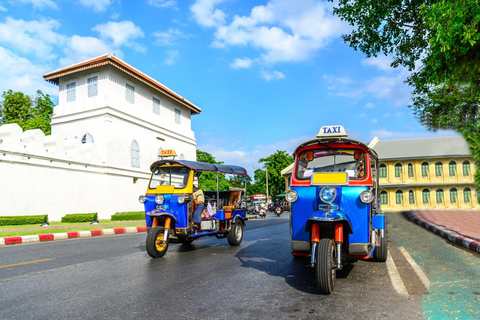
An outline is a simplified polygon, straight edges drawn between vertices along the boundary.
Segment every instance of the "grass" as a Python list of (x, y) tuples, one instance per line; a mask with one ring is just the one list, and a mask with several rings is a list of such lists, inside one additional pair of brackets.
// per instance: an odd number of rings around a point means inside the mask
[(145, 226), (145, 220), (116, 221), (106, 220), (100, 220), (98, 224), (90, 224), (90, 222), (78, 223), (72, 223), (52, 222), (48, 224), (50, 225), (42, 228), (39, 224), (33, 225), (20, 225), (0, 226), (0, 238), (7, 237), (33, 235), (46, 234), (59, 233), (83, 231), (119, 228)]

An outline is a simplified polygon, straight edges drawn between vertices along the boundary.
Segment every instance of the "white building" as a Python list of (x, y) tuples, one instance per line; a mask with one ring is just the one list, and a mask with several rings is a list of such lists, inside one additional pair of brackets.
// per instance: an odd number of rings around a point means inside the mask
[(52, 136), (45, 137), (40, 130), (30, 130), (23, 133), (17, 125), (5, 125), (0, 127), (0, 169), (3, 173), (0, 184), (5, 198), (0, 203), (0, 216), (48, 214), (51, 221), (58, 221), (64, 214), (98, 212), (100, 219), (107, 219), (117, 211), (141, 211), (143, 206), (137, 202), (138, 196), (145, 192), (151, 163), (156, 160), (160, 149), (175, 149), (181, 159), (196, 160), (196, 141), (191, 126), (191, 116), (200, 113), (201, 109), (155, 80), (112, 55), (108, 54), (45, 74), (44, 79), (59, 86), (59, 104), (54, 109), (52, 120)]

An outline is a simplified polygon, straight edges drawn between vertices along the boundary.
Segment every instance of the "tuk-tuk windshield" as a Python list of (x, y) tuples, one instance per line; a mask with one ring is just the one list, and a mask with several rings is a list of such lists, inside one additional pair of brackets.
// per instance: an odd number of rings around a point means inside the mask
[(150, 189), (154, 189), (158, 186), (168, 185), (169, 186), (173, 185), (176, 189), (180, 189), (185, 188), (186, 184), (187, 184), (189, 175), (190, 169), (185, 167), (159, 167), (153, 171), (149, 186)]
[(321, 172), (347, 172), (350, 179), (362, 179), (365, 175), (365, 154), (362, 150), (356, 149), (323, 149), (306, 150), (300, 153), (297, 158), (296, 175), (296, 179), (306, 180), (310, 179), (314, 173)]

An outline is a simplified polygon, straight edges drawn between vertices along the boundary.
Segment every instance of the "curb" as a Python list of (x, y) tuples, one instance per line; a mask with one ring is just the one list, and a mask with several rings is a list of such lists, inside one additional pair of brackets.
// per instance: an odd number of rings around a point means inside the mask
[(117, 228), (111, 229), (93, 230), (73, 232), (61, 233), (50, 234), (34, 235), (11, 237), (0, 238), (0, 246), (29, 243), (33, 243), (51, 241), (72, 239), (79, 238), (87, 238), (99, 236), (108, 236), (120, 234), (129, 234), (145, 232), (147, 231), (146, 225), (141, 227), (135, 227)]
[(480, 242), (446, 230), (445, 229), (434, 224), (429, 223), (423, 220), (417, 216), (415, 212), (410, 211), (408, 212), (404, 212), (407, 218), (428, 230), (455, 244), (477, 253), (480, 253)]

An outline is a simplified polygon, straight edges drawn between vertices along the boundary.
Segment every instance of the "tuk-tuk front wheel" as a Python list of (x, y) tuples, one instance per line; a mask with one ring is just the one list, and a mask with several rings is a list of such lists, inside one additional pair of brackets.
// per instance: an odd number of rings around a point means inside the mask
[(228, 243), (232, 246), (239, 246), (243, 239), (243, 230), (242, 225), (240, 221), (235, 222), (237, 223), (232, 224), (230, 231), (228, 233), (227, 240), (228, 238)]
[(388, 242), (386, 237), (385, 236), (383, 237), (379, 237), (377, 246), (375, 248), (373, 256), (374, 256), (374, 260), (380, 262), (384, 262), (387, 260), (388, 248)]
[(333, 291), (335, 283), (336, 275), (336, 265), (335, 267), (336, 251), (333, 239), (330, 239), (325, 238), (320, 240), (315, 253), (316, 257), (315, 269), (315, 273), (318, 291), (323, 294), (329, 294)]
[(147, 235), (146, 246), (147, 252), (150, 256), (154, 258), (158, 258), (164, 256), (167, 251), (169, 243), (168, 237), (164, 240), (164, 227), (160, 226), (156, 226), (149, 231)]

